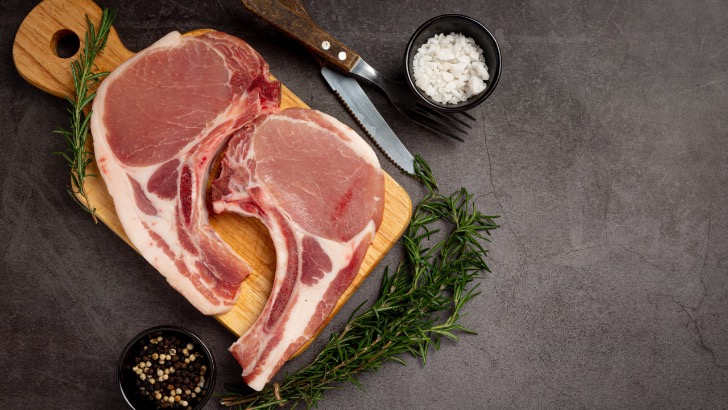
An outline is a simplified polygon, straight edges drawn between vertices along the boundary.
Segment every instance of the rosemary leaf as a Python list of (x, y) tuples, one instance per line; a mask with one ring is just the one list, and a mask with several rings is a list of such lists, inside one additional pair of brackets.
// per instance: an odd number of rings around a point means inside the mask
[(84, 110), (93, 100), (96, 95), (95, 92), (89, 92), (108, 72), (94, 72), (94, 59), (104, 50), (115, 15), (115, 10), (104, 9), (102, 13), (101, 22), (97, 32), (87, 15), (86, 18), (89, 28), (84, 37), (84, 48), (78, 59), (71, 63), (71, 70), (73, 78), (74, 88), (73, 98), (65, 97), (66, 101), (70, 104), (68, 111), (71, 117), (69, 130), (59, 127), (53, 132), (64, 136), (67, 146), (65, 152), (54, 152), (54, 154), (59, 155), (67, 162), (70, 168), (71, 184), (67, 190), (72, 199), (91, 215), (94, 221), (97, 222), (95, 210), (90, 201), (84, 185), (85, 178), (96, 176), (86, 172), (87, 167), (92, 161), (92, 154), (84, 148), (88, 137), (91, 111), (85, 114)]
[(495, 216), (488, 216), (477, 211), (471, 194), (463, 188), (449, 196), (442, 195), (428, 165), (421, 157), (416, 157), (416, 174), (427, 190), (425, 197), (415, 206), (411, 221), (400, 241), (404, 249), (403, 258), (393, 273), (385, 267), (378, 298), (371, 307), (358, 313), (363, 306), (357, 307), (340, 333), (331, 335), (328, 342), (312, 363), (285, 376), (280, 382), (265, 387), (262, 391), (249, 394), (247, 389), (226, 384), (228, 392), (221, 397), (221, 404), (242, 409), (271, 409), (283, 405), (297, 406), (303, 402), (309, 410), (324, 398), (324, 391), (341, 388), (347, 382), (364, 389), (356, 376), (363, 372), (376, 372), (386, 362), (406, 363), (399, 355), (407, 352), (424, 363), (431, 348), (438, 350), (443, 336), (457, 343), (461, 334), (476, 333), (460, 324), (464, 306), (478, 294), (476, 281), (482, 271), (490, 271), (485, 261), (487, 253), (482, 244), (493, 229), (498, 227), (494, 221)]

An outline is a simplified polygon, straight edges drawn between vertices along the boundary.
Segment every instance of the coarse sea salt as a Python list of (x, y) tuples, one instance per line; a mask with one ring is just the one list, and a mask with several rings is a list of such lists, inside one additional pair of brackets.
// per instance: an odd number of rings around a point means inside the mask
[(483, 54), (483, 50), (477, 45), (473, 39), (462, 34), (456, 33), (445, 34), (441, 33), (432, 37), (418, 49), (413, 59), (412, 68), (415, 85), (436, 102), (443, 104), (454, 104), (465, 101), (469, 98), (482, 92), (487, 87), (486, 82), (490, 78)]

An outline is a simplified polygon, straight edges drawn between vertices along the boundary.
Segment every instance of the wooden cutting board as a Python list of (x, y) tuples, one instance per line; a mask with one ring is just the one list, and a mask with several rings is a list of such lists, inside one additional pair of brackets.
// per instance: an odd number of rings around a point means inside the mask
[[(13, 49), (13, 56), (16, 67), (22, 77), (35, 86), (47, 92), (60, 97), (73, 96), (73, 85), (70, 64), (83, 48), (84, 34), (87, 30), (86, 14), (97, 29), (101, 16), (101, 9), (90, 0), (45, 0), (35, 7), (25, 19), (17, 32)], [(241, 296), (231, 312), (215, 316), (221, 323), (236, 335), (241, 335), (251, 326), (262, 310), (271, 292), (275, 266), (275, 249), (265, 226), (256, 219), (243, 217), (234, 214), (210, 215), (210, 223), (223, 239), (251, 265), (254, 270), (241, 286)], [(365, 258), (357, 277), (338, 302), (333, 312), (321, 327), (321, 331), (399, 238), (408, 224), (412, 211), (411, 199), (400, 185), (385, 173), (385, 205), (383, 221)], [(113, 203), (101, 178), (87, 178), (85, 187), (99, 219), (130, 245), (116, 214)], [(110, 71), (135, 54), (123, 46), (115, 30), (112, 28), (105, 50), (95, 61), (99, 71)], [(70, 58), (58, 57), (56, 49), (59, 39), (69, 35), (77, 35), (81, 44), (80, 51)], [(308, 106), (284, 86), (281, 108)], [(219, 158), (211, 174), (211, 180), (218, 175)], [(89, 171), (94, 174), (99, 174), (94, 163)], [(208, 30), (199, 30), (186, 35), (194, 35)], [(92, 145), (90, 140), (87, 148), (92, 151)]]

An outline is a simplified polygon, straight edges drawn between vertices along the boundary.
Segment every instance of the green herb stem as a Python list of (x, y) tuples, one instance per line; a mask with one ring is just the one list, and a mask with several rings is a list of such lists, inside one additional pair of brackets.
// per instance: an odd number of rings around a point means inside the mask
[(356, 309), (341, 332), (330, 337), (328, 342), (312, 363), (287, 375), (282, 381), (253, 394), (245, 394), (243, 388), (227, 385), (228, 393), (222, 396), (221, 404), (242, 409), (269, 409), (286, 404), (296, 406), (303, 402), (308, 409), (314, 407), (328, 389), (341, 389), (341, 382), (349, 382), (360, 388), (364, 388), (356, 377), (363, 372), (374, 372), (390, 361), (405, 364), (400, 354), (407, 353), (425, 362), (431, 347), (439, 349), (442, 336), (457, 342), (461, 333), (476, 333), (460, 324), (463, 308), (477, 293), (478, 284), (472, 284), (483, 271), (490, 271), (485, 260), (487, 253), (482, 244), (493, 229), (497, 228), (494, 217), (485, 215), (476, 210), (473, 196), (463, 188), (449, 196), (442, 195), (427, 163), (421, 157), (416, 158), (416, 174), (427, 190), (425, 197), (415, 206), (408, 228), (400, 241), (404, 248), (403, 258), (394, 272), (385, 269), (378, 298), (371, 307), (356, 315), (362, 306)]
[[(97, 222), (95, 210), (90, 201), (84, 185), (85, 178), (96, 176), (87, 172), (87, 167), (93, 160), (93, 153), (86, 149), (86, 143), (89, 131), (90, 119), (92, 112), (84, 113), (86, 108), (93, 100), (96, 95), (92, 90), (102, 78), (106, 76), (107, 72), (94, 72), (94, 60), (102, 51), (105, 47), (112, 24), (115, 17), (115, 11), (104, 9), (102, 13), (101, 22), (97, 31), (87, 15), (86, 19), (89, 27), (84, 36), (84, 48), (78, 59), (71, 62), (71, 69), (74, 85), (74, 91), (73, 98), (66, 98), (70, 105), (68, 109), (71, 125), (69, 130), (59, 127), (53, 132), (63, 135), (67, 144), (66, 150), (53, 153), (63, 157), (70, 167), (71, 185), (67, 190), (72, 199), (76, 202), (85, 210), (91, 214), (93, 219)], [(78, 196), (84, 199), (79, 201)]]

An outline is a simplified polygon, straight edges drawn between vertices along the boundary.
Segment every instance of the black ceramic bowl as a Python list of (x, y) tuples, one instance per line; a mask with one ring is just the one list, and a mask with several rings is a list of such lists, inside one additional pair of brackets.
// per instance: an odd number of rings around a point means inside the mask
[(157, 409), (157, 403), (149, 400), (139, 394), (139, 387), (134, 384), (138, 379), (133, 369), (136, 364), (134, 359), (140, 355), (144, 344), (150, 335), (168, 337), (174, 336), (185, 345), (190, 342), (195, 346), (194, 351), (202, 351), (205, 357), (201, 359), (200, 363), (205, 365), (207, 369), (204, 388), (206, 391), (203, 397), (197, 402), (191, 404), (193, 409), (202, 409), (213, 393), (216, 376), (216, 368), (213, 356), (202, 340), (194, 333), (181, 327), (173, 326), (158, 326), (143, 331), (134, 337), (123, 350), (117, 366), (117, 375), (118, 387), (125, 401), (132, 409), (139, 410)]
[[(428, 105), (441, 111), (451, 112), (464, 111), (474, 108), (488, 98), (494, 90), (499, 80), (501, 69), (501, 54), (496, 39), (484, 25), (470, 17), (457, 14), (448, 14), (435, 17), (421, 25), (410, 38), (405, 53), (405, 64), (407, 81), (415, 94)], [(490, 78), (486, 83), (486, 88), (480, 93), (471, 97), (466, 101), (454, 104), (442, 104), (434, 101), (415, 85), (413, 74), (412, 63), (417, 50), (432, 37), (442, 33), (446, 35), (454, 32), (462, 34), (473, 39), (478, 46), (482, 49)]]

